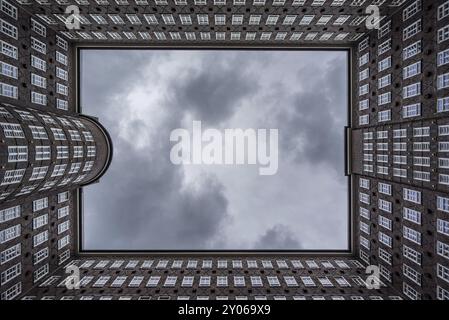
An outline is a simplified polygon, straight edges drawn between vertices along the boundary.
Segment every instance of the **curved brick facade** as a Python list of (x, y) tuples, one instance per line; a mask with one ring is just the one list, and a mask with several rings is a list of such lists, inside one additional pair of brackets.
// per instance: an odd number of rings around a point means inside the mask
[(106, 169), (111, 158), (111, 142), (104, 128), (94, 119), (74, 114), (48, 112), (30, 108), (21, 108), (5, 103), (0, 106), (0, 200), (9, 201), (41, 192), (60, 190), (88, 184), (96, 180)]

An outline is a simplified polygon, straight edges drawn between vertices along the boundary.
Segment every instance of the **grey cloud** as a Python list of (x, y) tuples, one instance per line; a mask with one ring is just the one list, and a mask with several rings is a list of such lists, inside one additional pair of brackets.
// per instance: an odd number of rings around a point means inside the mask
[(173, 104), (183, 110), (192, 112), (196, 119), (203, 121), (207, 125), (216, 125), (232, 116), (234, 112), (241, 102), (246, 97), (250, 97), (258, 90), (258, 82), (256, 77), (250, 75), (248, 65), (243, 58), (235, 55), (227, 56), (223, 53), (217, 53), (212, 57), (205, 57), (202, 61), (202, 65), (200, 69), (192, 68), (188, 78), (175, 82), (173, 90), (174, 96)]
[[(337, 112), (335, 106), (347, 105), (347, 84), (345, 74), (346, 67), (343, 58), (336, 58), (325, 70), (322, 74), (312, 75), (316, 71), (309, 67), (304, 67), (298, 74), (298, 81), (305, 84), (305, 90), (294, 94), (289, 97), (292, 113), (278, 113), (278, 119), (284, 124), (280, 142), (284, 152), (288, 154), (294, 154), (298, 161), (306, 161), (316, 164), (325, 164), (330, 166), (342, 177), (344, 158), (341, 151), (344, 147), (344, 127), (346, 123), (347, 111)], [(302, 147), (298, 147), (298, 136), (305, 142)]]
[[(136, 51), (116, 50), (112, 51), (98, 50), (88, 50), (86, 51), (81, 51), (80, 60), (82, 73), (81, 74), (81, 107), (90, 106), (89, 111), (94, 107), (102, 106), (105, 107), (107, 102), (112, 96), (118, 92), (125, 92), (134, 85), (135, 80), (143, 77), (143, 70), (134, 66), (149, 63), (151, 56), (142, 51)], [(93, 68), (96, 72), (91, 72)]]
[(303, 248), (297, 236), (287, 225), (278, 224), (274, 226), (266, 230), (266, 231), (258, 240), (254, 245), (254, 249), (264, 249), (268, 250), (273, 249), (277, 249), (281, 248), (287, 250), (299, 250)]
[[(86, 226), (87, 244), (96, 248), (106, 248), (113, 247), (126, 249), (130, 247), (137, 249), (157, 248), (164, 249), (205, 249), (217, 234), (221, 222), (227, 218), (227, 200), (224, 194), (223, 186), (216, 180), (211, 177), (202, 182), (202, 187), (199, 191), (193, 192), (189, 190), (181, 191), (182, 171), (163, 160), (154, 162), (144, 157), (136, 158), (132, 147), (125, 142), (119, 141), (121, 154), (116, 157), (108, 172), (102, 180), (101, 185), (89, 187), (85, 194), (86, 200), (91, 204), (90, 211), (85, 213), (92, 217), (92, 224)], [(101, 211), (105, 220), (98, 220), (91, 216)]]

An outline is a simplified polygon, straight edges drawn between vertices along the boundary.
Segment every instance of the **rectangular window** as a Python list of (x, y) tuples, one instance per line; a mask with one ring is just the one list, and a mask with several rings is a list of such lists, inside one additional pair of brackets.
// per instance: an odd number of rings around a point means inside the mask
[(403, 191), (403, 199), (417, 204), (421, 204), (421, 192), (409, 189), (404, 188)]
[(2, 19), (0, 19), (0, 31), (4, 34), (12, 38), (17, 40), (18, 38), (18, 31), (17, 27), (16, 27)]
[(8, 146), (8, 162), (23, 162), (28, 160), (28, 147), (26, 146)]
[(25, 172), (25, 169), (18, 169), (16, 170), (7, 170), (4, 175), (2, 182), (1, 181), (0, 185), (7, 185), (20, 183), (22, 179)]
[(15, 86), (3, 83), (0, 82), (0, 95), (3, 96), (10, 98), (17, 99), (18, 97), (18, 88)]
[(35, 148), (36, 156), (35, 160), (50, 160), (51, 158), (51, 147), (49, 146), (36, 146)]
[(19, 243), (15, 245), (4, 250), (5, 251), (0, 252), (0, 265), (2, 265), (12, 260), (21, 255), (21, 244)]
[(15, 66), (8, 64), (4, 62), (0, 61), (0, 74), (10, 78), (17, 79), (18, 77), (18, 68)]
[(48, 167), (49, 166), (44, 166), (46, 167), (35, 167), (34, 166), (33, 171), (31, 174), (30, 181), (39, 180), (43, 179), (47, 175)]

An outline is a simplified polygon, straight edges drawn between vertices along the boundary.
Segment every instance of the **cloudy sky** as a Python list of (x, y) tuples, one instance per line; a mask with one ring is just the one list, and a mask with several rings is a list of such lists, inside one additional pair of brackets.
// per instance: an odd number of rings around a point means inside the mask
[[(81, 104), (84, 113), (98, 117), (112, 136), (114, 148), (113, 162), (100, 183), (84, 188), (84, 249), (178, 250), (259, 249), (347, 249), (347, 180), (344, 176), (343, 134), (347, 116), (347, 64), (345, 51), (244, 51), (84, 50), (81, 57)], [(170, 160), (170, 150), (175, 143), (169, 140), (172, 129), (183, 128), (191, 131), (193, 119), (202, 121), (202, 127), (223, 130), (228, 128), (279, 129), (279, 167), (276, 175), (260, 176), (257, 165), (173, 165)]]

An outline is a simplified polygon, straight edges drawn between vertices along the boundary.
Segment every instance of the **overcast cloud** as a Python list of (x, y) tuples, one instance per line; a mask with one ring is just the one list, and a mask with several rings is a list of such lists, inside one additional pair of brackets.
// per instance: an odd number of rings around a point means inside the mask
[[(100, 183), (84, 188), (84, 249), (178, 250), (190, 249), (347, 249), (347, 185), (343, 164), (343, 137), (347, 116), (347, 74), (346, 53), (333, 51), (204, 51), (86, 50), (81, 53), (82, 112), (98, 117), (112, 136), (114, 148), (113, 162)], [(170, 132), (178, 127), (191, 130), (192, 120), (201, 120), (203, 127), (220, 129), (229, 128), (279, 128), (279, 169), (275, 176), (260, 176), (256, 165), (240, 166), (173, 165), (170, 161)]]

